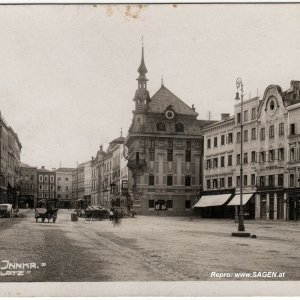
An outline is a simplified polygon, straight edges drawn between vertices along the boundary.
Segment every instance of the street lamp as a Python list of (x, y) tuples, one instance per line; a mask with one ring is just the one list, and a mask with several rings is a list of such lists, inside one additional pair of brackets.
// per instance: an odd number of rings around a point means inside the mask
[[(245, 232), (244, 220), (243, 203), (243, 125), (243, 95), (244, 97), (243, 84), (242, 80), (239, 76), (236, 81), (236, 85), (237, 89), (236, 96), (235, 100), (241, 100), (240, 122), (241, 133), (240, 134), (240, 144), (241, 142), (240, 155), (240, 206), (239, 217), (238, 232), (236, 232), (232, 233), (232, 236), (246, 237), (250, 237), (250, 233)], [(238, 96), (240, 95), (241, 97)]]

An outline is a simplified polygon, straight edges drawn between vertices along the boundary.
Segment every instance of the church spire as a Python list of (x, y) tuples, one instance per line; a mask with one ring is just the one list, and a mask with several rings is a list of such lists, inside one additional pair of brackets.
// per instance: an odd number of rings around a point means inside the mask
[(142, 38), (142, 53), (141, 62), (139, 68), (138, 67), (139, 77), (137, 78), (138, 82), (138, 88), (141, 89), (147, 89), (147, 83), (148, 79), (146, 78), (146, 74), (148, 71), (145, 64), (144, 57), (144, 49), (143, 36)]

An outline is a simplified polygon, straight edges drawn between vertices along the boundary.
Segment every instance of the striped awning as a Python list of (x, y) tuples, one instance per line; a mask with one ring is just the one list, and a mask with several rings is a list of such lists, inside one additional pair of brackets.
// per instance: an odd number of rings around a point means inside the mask
[[(228, 206), (233, 206), (240, 205), (240, 194), (236, 194), (233, 198), (229, 203)], [(243, 205), (247, 204), (247, 203), (250, 199), (252, 197), (253, 193), (249, 194), (243, 194), (242, 200), (243, 204)]]
[(206, 195), (202, 196), (198, 202), (193, 206), (195, 207), (205, 207), (218, 206), (222, 205), (229, 199), (232, 194), (218, 194), (216, 195)]

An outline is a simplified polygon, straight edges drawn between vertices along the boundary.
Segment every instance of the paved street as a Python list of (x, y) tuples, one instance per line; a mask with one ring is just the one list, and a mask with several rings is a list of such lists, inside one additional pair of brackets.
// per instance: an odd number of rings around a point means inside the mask
[(237, 226), (230, 220), (207, 220), (195, 219), (189, 222), (183, 217), (171, 217), (141, 216), (134, 218), (123, 219), (119, 227), (114, 227), (110, 221), (86, 221), (80, 218), (78, 222), (71, 222), (71, 211), (59, 210), (57, 223), (35, 223), (32, 211), (27, 211), (29, 218), (0, 219), (1, 245), (1, 272), (4, 272), (4, 260), (8, 260), (12, 263), (36, 263), (39, 269), (33, 268), (21, 276), (1, 276), (0, 281), (155, 281), (164, 280), (168, 281), (185, 280), (220, 280), (210, 277), (211, 272), (263, 272), (270, 271), (286, 273), (284, 280), (300, 280), (300, 222), (282, 222), (250, 221), (246, 222), (247, 231), (257, 235), (257, 239), (249, 238), (231, 238), (231, 232), (236, 230)]

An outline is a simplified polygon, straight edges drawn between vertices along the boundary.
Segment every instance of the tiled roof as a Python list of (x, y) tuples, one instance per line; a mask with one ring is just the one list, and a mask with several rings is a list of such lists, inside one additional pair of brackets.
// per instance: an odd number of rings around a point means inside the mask
[(161, 113), (165, 111), (169, 106), (173, 106), (172, 107), (175, 112), (175, 113), (194, 116), (195, 116), (199, 115), (191, 108), (176, 96), (164, 86), (162, 85), (160, 89), (153, 95), (150, 102), (149, 103), (149, 111), (155, 113)]
[(76, 168), (59, 168), (55, 171), (58, 172), (70, 172), (74, 170)]
[(20, 164), (21, 169), (22, 168), (35, 168), (37, 167), (33, 167), (26, 164), (22, 162)]

